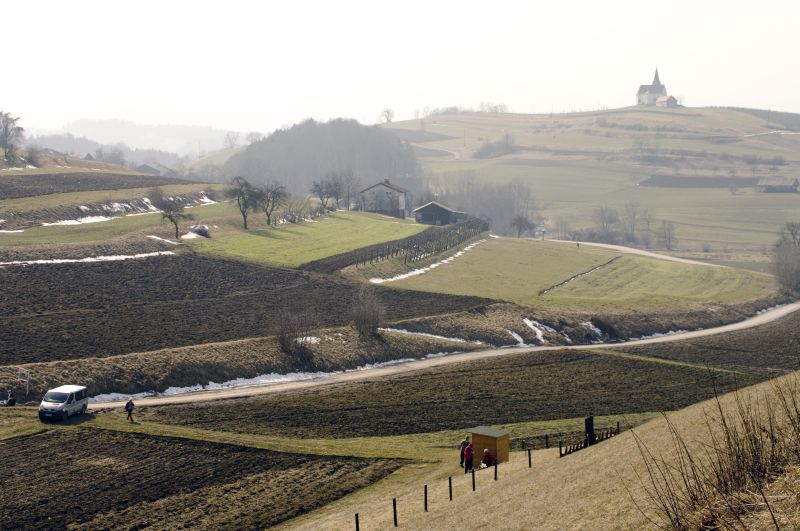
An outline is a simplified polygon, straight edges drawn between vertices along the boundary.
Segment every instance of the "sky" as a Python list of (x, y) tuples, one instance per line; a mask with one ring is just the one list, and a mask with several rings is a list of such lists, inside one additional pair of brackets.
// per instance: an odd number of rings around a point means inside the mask
[(0, 75), (0, 108), (22, 118), (21, 125), (29, 129), (58, 129), (75, 119), (127, 119), (138, 123), (205, 125), (227, 130), (268, 132), (310, 117), (321, 120), (344, 116), (375, 124), (384, 108), (393, 108), (397, 120), (413, 118), (417, 111), (452, 105), (475, 107), (484, 100), (504, 104), (515, 113), (546, 113), (621, 107), (633, 104), (639, 84), (651, 83), (656, 66), (668, 91), (689, 106), (738, 106), (800, 112), (797, 23), (800, 18), (800, 2), (763, 0), (583, 1), (365, 1), (174, 1), (78, 2), (27, 0), (2, 4), (4, 43), (14, 43), (11, 62)]

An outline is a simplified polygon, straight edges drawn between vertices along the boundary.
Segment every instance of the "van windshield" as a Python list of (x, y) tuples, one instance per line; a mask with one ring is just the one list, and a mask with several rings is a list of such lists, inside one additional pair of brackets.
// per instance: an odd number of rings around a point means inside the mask
[(45, 395), (44, 400), (45, 401), (53, 403), (65, 403), (69, 397), (69, 393), (56, 392), (50, 391)]

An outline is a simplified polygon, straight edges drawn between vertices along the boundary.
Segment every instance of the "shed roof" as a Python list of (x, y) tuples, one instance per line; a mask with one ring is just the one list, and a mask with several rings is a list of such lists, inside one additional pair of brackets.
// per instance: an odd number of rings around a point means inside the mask
[(452, 213), (463, 214), (463, 212), (457, 211), (446, 206), (436, 201), (432, 201), (413, 210), (412, 213), (415, 213), (422, 210), (432, 206), (438, 207)]
[(798, 179), (790, 177), (762, 177), (758, 182), (757, 186), (798, 186)]
[(408, 192), (407, 190), (403, 188), (391, 183), (387, 178), (385, 180), (372, 185), (360, 191), (359, 193), (363, 193), (375, 187), (379, 186), (383, 186), (393, 190), (399, 193), (403, 193), (404, 194)]
[(473, 434), (477, 434), (492, 437), (500, 437), (508, 434), (508, 432), (487, 426), (478, 426), (468, 430)]

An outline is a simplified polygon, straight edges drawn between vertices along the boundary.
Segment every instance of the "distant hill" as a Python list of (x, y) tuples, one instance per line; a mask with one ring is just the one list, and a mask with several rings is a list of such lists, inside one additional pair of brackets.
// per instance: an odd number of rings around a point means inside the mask
[(763, 119), (766, 125), (773, 124), (776, 128), (780, 128), (797, 131), (800, 131), (800, 114), (759, 109), (744, 108), (730, 107), (731, 110), (747, 113)]
[(110, 119), (106, 120), (94, 120), (82, 119), (64, 126), (63, 131), (78, 137), (85, 137), (103, 144), (113, 144), (121, 142), (134, 149), (155, 149), (177, 153), (182, 156), (193, 155), (222, 148), (226, 131), (204, 126), (172, 125), (142, 125), (130, 121)]
[(387, 130), (372, 126), (365, 126), (354, 120), (336, 119), (325, 123), (307, 120), (288, 129), (276, 131), (263, 140), (255, 143), (230, 157), (222, 168), (225, 176), (241, 175), (259, 183), (272, 178), (283, 183), (294, 193), (307, 194), (312, 181), (323, 179), (328, 172), (351, 171), (364, 185), (387, 178), (401, 186), (410, 187), (419, 174), (419, 168), (412, 147)]

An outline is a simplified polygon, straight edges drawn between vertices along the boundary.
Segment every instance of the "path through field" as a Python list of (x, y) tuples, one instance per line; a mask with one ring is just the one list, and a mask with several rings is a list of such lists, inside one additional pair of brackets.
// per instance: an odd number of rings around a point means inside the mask
[[(527, 352), (559, 350), (634, 346), (671, 342), (704, 337), (756, 327), (782, 318), (800, 309), (800, 301), (766, 311), (743, 321), (705, 330), (698, 330), (618, 343), (563, 346), (519, 347), (500, 348), (413, 361), (385, 367), (333, 374), (310, 380), (298, 381), (276, 384), (200, 392), (160, 397), (141, 398), (136, 401), (137, 406), (151, 406), (198, 402), (259, 395), (352, 381), (362, 380), (441, 366), (461, 362)], [(89, 410), (120, 407), (121, 401), (91, 403)]]
[(577, 242), (569, 240), (560, 240), (555, 239), (546, 241), (574, 245), (578, 243), (582, 245), (602, 248), (629, 254), (633, 254), (656, 259), (693, 265), (713, 267), (728, 267), (720, 265), (695, 260), (676, 257), (648, 251), (636, 248), (618, 245), (587, 242)]

